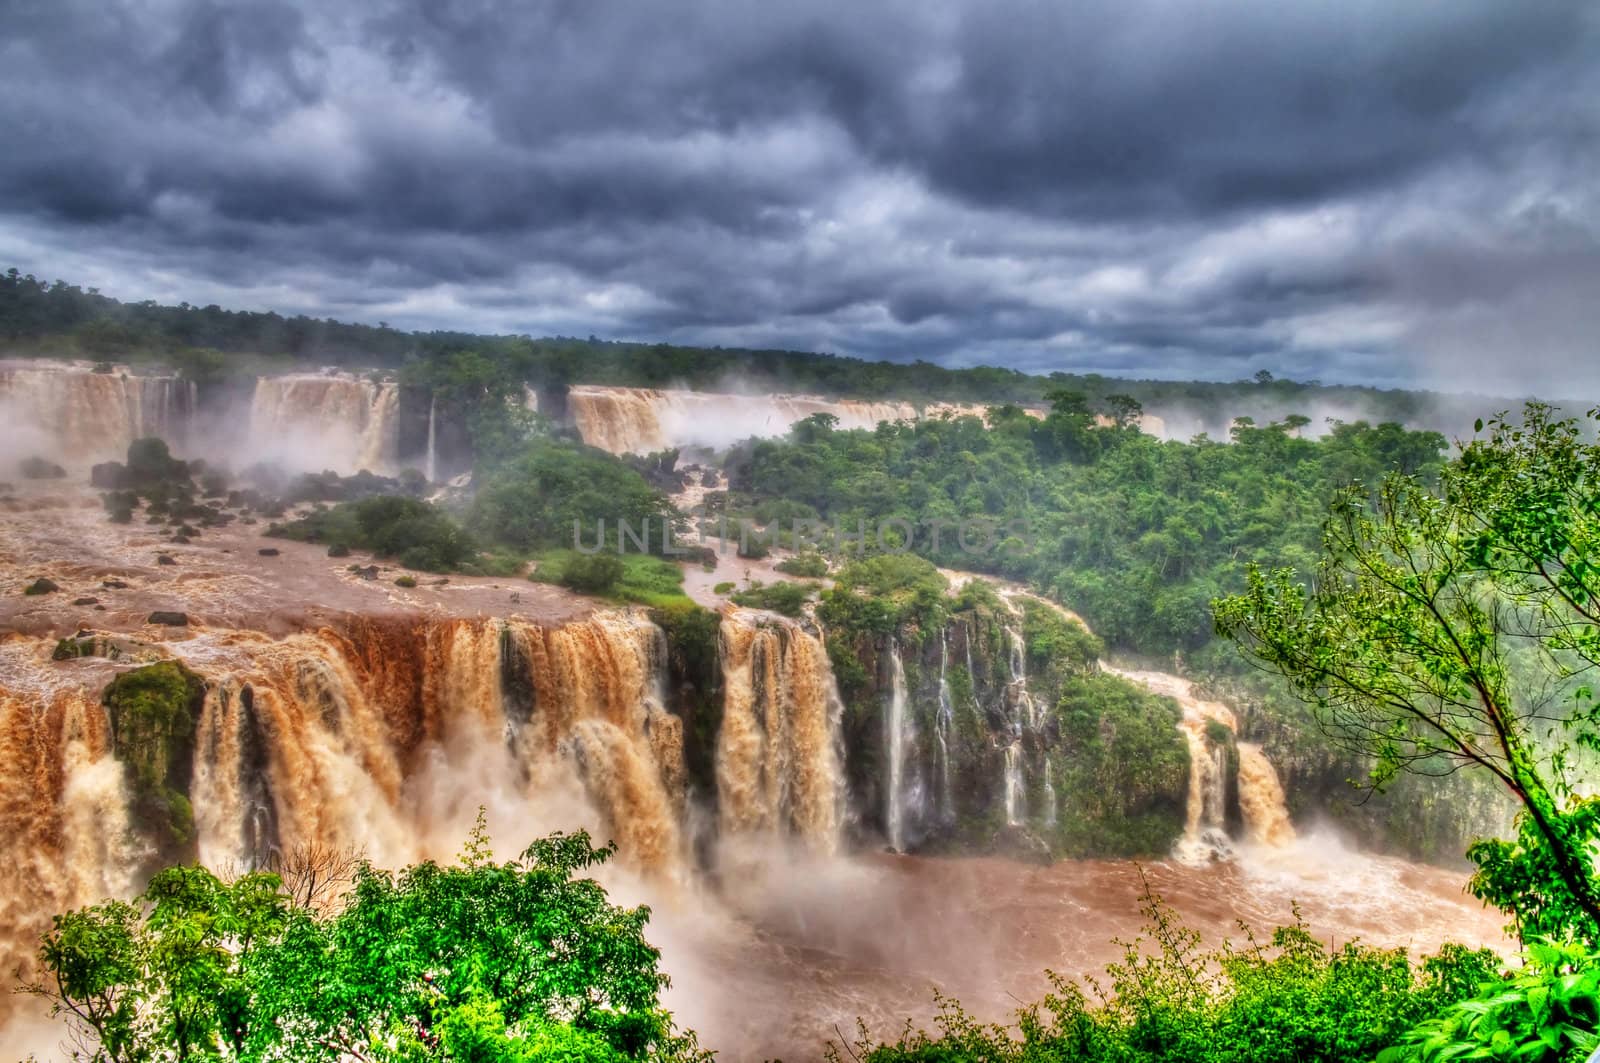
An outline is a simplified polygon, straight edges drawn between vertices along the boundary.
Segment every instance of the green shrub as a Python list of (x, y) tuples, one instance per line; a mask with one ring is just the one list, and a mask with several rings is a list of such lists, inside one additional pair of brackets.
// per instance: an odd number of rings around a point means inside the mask
[(401, 575), (394, 580), (395, 585), (402, 588), (415, 588), (418, 584), (414, 577), (407, 575)]
[(769, 585), (758, 582), (746, 590), (732, 594), (732, 601), (736, 604), (751, 608), (768, 610), (792, 617), (800, 617), (805, 603), (815, 591), (815, 585), (780, 581)]
[(714, 585), (713, 592), (718, 595), (727, 595), (736, 589), (737, 583), (730, 581), (723, 581)]
[(1475, 997), (1457, 1003), (1407, 1033), (1400, 1043), (1380, 1054), (1379, 1063), (1445, 1063), (1452, 1060), (1515, 1060), (1519, 1063), (1564, 1063), (1585, 1058), (1600, 1046), (1600, 957), (1579, 946), (1539, 942), (1528, 947), (1525, 967), (1513, 978), (1482, 982)]
[(584, 594), (603, 594), (613, 589), (623, 575), (624, 565), (621, 558), (611, 553), (580, 554), (567, 559), (561, 577), (562, 585)]
[[(382, 495), (346, 502), (312, 512), (294, 522), (270, 525), (265, 534), (297, 541), (332, 543), (328, 556), (346, 556), (352, 546), (398, 560), (404, 567), (426, 572), (455, 572), (475, 561), (478, 552), (475, 541), (441, 509), (425, 501), (397, 495)], [(342, 546), (344, 554), (333, 552)]]
[(776, 570), (785, 574), (807, 579), (821, 579), (827, 577), (829, 569), (827, 560), (820, 554), (812, 552), (805, 552), (778, 562), (774, 566)]
[[(663, 493), (651, 487), (638, 472), (616, 457), (576, 444), (544, 440), (532, 444), (518, 457), (496, 470), (474, 499), (469, 525), (486, 540), (521, 550), (530, 550), (600, 545), (622, 552), (633, 545), (617, 543), (619, 521), (627, 524), (634, 534), (648, 533), (647, 551), (658, 554), (665, 546), (661, 538), (672, 511)], [(602, 521), (606, 538), (603, 544), (595, 544)]]
[(487, 1063), (705, 1062), (691, 1034), (680, 1033), (659, 1000), (668, 979), (659, 971), (660, 954), (644, 937), (649, 910), (615, 906), (591, 875), (615, 848), (594, 849), (584, 833), (539, 838), (514, 861), (494, 863), (480, 821), (456, 865), (425, 862), (394, 873), (360, 862), (344, 902), (331, 912), (295, 903), (276, 874), (250, 872), (225, 882), (201, 866), (170, 867), (157, 873), (138, 902), (111, 901), (59, 915), (42, 943), (40, 984), (32, 986), (70, 1026), (66, 1033), (88, 1058), (112, 1060), (323, 1060), (339, 1058), (416, 1063), (429, 1060)]

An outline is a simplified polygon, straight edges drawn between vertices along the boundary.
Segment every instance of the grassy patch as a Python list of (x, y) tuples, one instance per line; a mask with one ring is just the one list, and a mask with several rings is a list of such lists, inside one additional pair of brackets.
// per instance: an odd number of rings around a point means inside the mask
[[(683, 572), (676, 564), (651, 555), (633, 553), (616, 556), (621, 563), (621, 572), (607, 589), (597, 592), (597, 596), (615, 601), (661, 607), (689, 601), (682, 588)], [(570, 549), (553, 549), (534, 554), (534, 568), (529, 577), (533, 581), (563, 585), (570, 565), (589, 556)]]

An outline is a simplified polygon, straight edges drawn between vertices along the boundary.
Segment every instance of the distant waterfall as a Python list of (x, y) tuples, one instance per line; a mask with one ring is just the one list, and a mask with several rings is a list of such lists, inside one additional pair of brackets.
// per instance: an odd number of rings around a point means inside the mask
[(1200, 862), (1229, 853), (1232, 847), (1226, 831), (1226, 796), (1227, 748), (1211, 742), (1206, 732), (1206, 719), (1202, 717), (1186, 717), (1180, 725), (1190, 751), (1190, 771), (1184, 835), (1179, 843), (1178, 856), (1187, 862)]
[(278, 461), (292, 468), (316, 471), (330, 468), (345, 475), (363, 469), (379, 473), (392, 473), (399, 446), (399, 386), (391, 382), (377, 382), (348, 374), (318, 373), (258, 377), (250, 410), (250, 439), (253, 450), (265, 460)]
[(123, 457), (130, 442), (150, 435), (163, 438), (180, 454), (188, 443), (196, 406), (196, 385), (177, 376), (137, 374), (125, 367), (93, 367), (87, 364), (26, 361), (0, 361), (0, 411), (14, 449), (28, 448), (39, 454), (67, 464), (86, 464), (98, 460)]
[(433, 483), (438, 480), (437, 459), (437, 393), (431, 395), (428, 417), (425, 475), (428, 482)]
[(903, 401), (832, 399), (811, 395), (771, 394), (747, 395), (686, 390), (577, 385), (567, 392), (567, 409), (584, 443), (615, 453), (645, 453), (673, 447), (724, 447), (744, 438), (781, 436), (797, 423), (820, 412), (836, 417), (842, 429), (872, 428), (881, 423), (944, 415), (986, 415), (984, 405), (937, 403), (922, 407)]

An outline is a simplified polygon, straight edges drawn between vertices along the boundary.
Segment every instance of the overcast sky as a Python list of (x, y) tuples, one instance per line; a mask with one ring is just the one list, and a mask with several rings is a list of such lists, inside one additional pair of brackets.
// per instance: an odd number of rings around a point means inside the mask
[(1600, 387), (1600, 4), (1527, 0), (969, 2), (396, 0), (366, 4), (0, 0), (0, 264), (100, 287), (110, 295), (306, 313), (401, 326), (785, 347), (881, 357), (1151, 376), (1239, 379), (1263, 368), (1294, 378), (1570, 394)]

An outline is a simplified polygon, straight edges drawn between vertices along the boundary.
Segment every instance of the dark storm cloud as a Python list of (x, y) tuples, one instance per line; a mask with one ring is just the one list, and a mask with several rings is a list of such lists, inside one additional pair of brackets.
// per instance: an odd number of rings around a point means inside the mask
[(395, 0), (362, 6), (150, 0), (89, 4), (12, 0), (0, 23), (0, 259), (130, 296), (221, 302), (428, 327), (602, 334), (690, 342), (786, 345), (887, 357), (1234, 378), (1263, 367), (1319, 378), (1600, 388), (1590, 351), (1600, 319), (1600, 110), (1600, 32), (1593, 6), (1578, 2), (1332, 3), (797, 3), (793, 5)]

